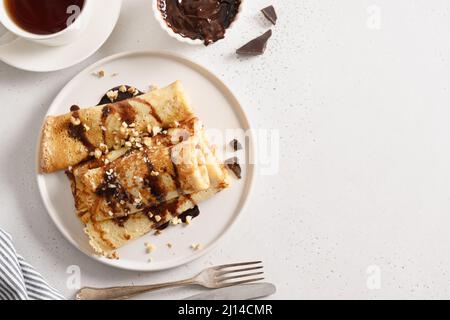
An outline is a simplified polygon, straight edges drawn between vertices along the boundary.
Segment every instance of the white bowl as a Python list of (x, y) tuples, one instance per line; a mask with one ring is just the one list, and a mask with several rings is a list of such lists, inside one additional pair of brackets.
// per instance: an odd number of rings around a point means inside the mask
[[(159, 23), (162, 29), (166, 31), (168, 35), (176, 39), (181, 42), (193, 45), (201, 45), (205, 42), (200, 39), (192, 39), (187, 37), (183, 37), (181, 34), (177, 33), (171, 28), (169, 27), (167, 23), (162, 16), (161, 12), (158, 7), (158, 0), (153, 0), (153, 10), (155, 18)], [(244, 6), (245, 0), (241, 0), (241, 2), (238, 8), (238, 11), (234, 19), (226, 30), (226, 32), (231, 29), (239, 18)]]

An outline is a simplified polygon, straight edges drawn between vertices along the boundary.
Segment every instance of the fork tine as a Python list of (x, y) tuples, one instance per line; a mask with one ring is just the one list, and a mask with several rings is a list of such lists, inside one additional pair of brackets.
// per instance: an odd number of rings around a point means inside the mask
[(220, 288), (232, 286), (244, 284), (258, 281), (266, 279), (263, 277), (260, 278), (256, 278), (244, 280), (232, 282), (229, 282), (219, 283)]
[(259, 275), (263, 274), (265, 272), (253, 272), (255, 273), (250, 273), (239, 275), (230, 276), (226, 277), (222, 277), (217, 279), (218, 282), (223, 282), (229, 280), (237, 279), (240, 278), (244, 278)]
[(264, 267), (262, 266), (258, 266), (256, 267), (245, 268), (237, 269), (227, 270), (221, 271), (217, 271), (217, 275), (216, 276), (218, 277), (223, 275), (235, 273), (247, 271), (262, 269)]
[(228, 268), (242, 266), (250, 265), (255, 264), (262, 263), (262, 261), (253, 261), (251, 262), (245, 262), (239, 263), (227, 264), (221, 265), (214, 267), (214, 269), (219, 270), (226, 268)]

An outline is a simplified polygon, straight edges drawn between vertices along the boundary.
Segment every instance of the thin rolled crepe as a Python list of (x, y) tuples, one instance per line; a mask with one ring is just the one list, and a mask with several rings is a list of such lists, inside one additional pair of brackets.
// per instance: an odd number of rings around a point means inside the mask
[[(153, 90), (143, 95), (115, 103), (76, 110), (60, 116), (50, 116), (46, 118), (42, 131), (40, 149), (40, 170), (44, 173), (48, 173), (66, 169), (88, 159), (93, 151), (104, 144), (109, 148), (113, 148), (117, 141), (117, 136), (123, 122), (135, 125), (135, 130), (140, 133), (146, 133), (149, 126), (157, 126), (168, 129), (173, 123), (182, 122), (194, 116), (183, 88), (181, 82), (177, 81), (164, 88)], [(77, 122), (73, 121), (74, 117), (78, 122)]]
[[(92, 217), (99, 221), (111, 217), (116, 218), (132, 214), (146, 207), (152, 207), (180, 196), (189, 194), (207, 189), (210, 185), (205, 157), (201, 149), (196, 149), (198, 137), (193, 136), (185, 142), (169, 147), (145, 148), (141, 150), (134, 150), (106, 165), (98, 168), (88, 170), (81, 178), (82, 185), (87, 187), (86, 193), (89, 198), (98, 198), (95, 204), (90, 210)], [(181, 149), (188, 154), (182, 162), (173, 161), (172, 157), (175, 149)]]

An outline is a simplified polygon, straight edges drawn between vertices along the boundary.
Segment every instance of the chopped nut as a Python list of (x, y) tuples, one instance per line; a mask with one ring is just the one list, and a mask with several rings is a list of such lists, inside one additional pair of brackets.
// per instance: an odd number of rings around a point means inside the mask
[(154, 126), (152, 129), (152, 132), (154, 136), (161, 132), (162, 130), (162, 128), (158, 126)]
[(190, 224), (192, 220), (192, 216), (189, 215), (185, 217), (187, 218), (185, 220), (187, 225), (188, 224), (189, 225)]
[(94, 155), (96, 159), (99, 159), (102, 155), (102, 151), (100, 149), (96, 148), (94, 152)]
[(121, 127), (128, 128), (128, 124), (124, 121), (124, 123), (123, 121), (121, 125), (123, 126)]
[(119, 88), (119, 91), (123, 93), (124, 93), (128, 90), (127, 89), (125, 85), (121, 85)]
[(85, 129), (85, 131), (89, 131), (90, 129), (90, 127), (88, 125), (84, 124), (83, 125)]
[(116, 259), (116, 260), (120, 259), (119, 254), (118, 255), (117, 251), (115, 251), (110, 254), (108, 256), (109, 259)]
[(159, 176), (159, 172), (153, 171), (151, 171), (151, 176)]
[(150, 243), (145, 243), (146, 247), (146, 249), (147, 253), (151, 253), (155, 251), (156, 250), (156, 246)]
[(200, 249), (201, 246), (198, 242), (197, 244), (193, 244), (192, 243), (191, 248), (196, 251)]
[(136, 95), (140, 92), (134, 87), (129, 87), (127, 91), (128, 91), (128, 93), (135, 95)]
[(108, 210), (108, 215), (112, 217), (114, 214), (111, 210), (109, 212)]
[(104, 77), (105, 75), (105, 71), (101, 70), (93, 74), (100, 78)]
[(174, 225), (178, 225), (177, 224), (181, 223), (181, 219), (177, 218), (179, 217), (174, 217), (171, 219), (171, 223)]
[(149, 123), (146, 128), (148, 133), (151, 134), (152, 134), (152, 127)]
[(142, 148), (142, 145), (140, 143), (136, 142), (136, 147), (138, 148)]
[(179, 127), (179, 125), (180, 125), (178, 121), (174, 121), (174, 124), (173, 122), (174, 127)]
[(72, 172), (73, 171), (73, 167), (71, 166), (69, 166), (68, 169), (69, 172)]
[(151, 138), (147, 137), (143, 139), (145, 140), (143, 141), (144, 143), (147, 147), (151, 147), (152, 146), (152, 142)]
[(106, 165), (110, 163), (110, 160), (106, 158), (104, 160), (104, 164)]
[(154, 217), (156, 221), (157, 222), (161, 221), (162, 218), (158, 215), (155, 215)]
[(135, 128), (136, 126), (136, 124), (134, 123), (132, 123), (130, 124), (129, 125), (130, 128)]
[(107, 128), (105, 126), (101, 126), (101, 130), (103, 131), (107, 131)]
[(81, 124), (81, 120), (79, 118), (72, 116), (71, 116), (70, 120), (73, 125), (76, 126), (80, 125)]
[[(128, 134), (127, 128), (126, 128), (122, 126), (119, 130), (119, 131), (121, 135), (121, 136), (126, 137)], [(117, 136), (116, 138), (118, 139)]]
[(110, 100), (112, 102), (118, 98), (118, 91), (116, 90), (111, 90), (107, 92), (106, 95)]
[(162, 133), (165, 135), (167, 135), (168, 131), (167, 130), (163, 130)]
[(130, 141), (126, 141), (125, 144), (126, 147), (132, 147), (132, 143)]

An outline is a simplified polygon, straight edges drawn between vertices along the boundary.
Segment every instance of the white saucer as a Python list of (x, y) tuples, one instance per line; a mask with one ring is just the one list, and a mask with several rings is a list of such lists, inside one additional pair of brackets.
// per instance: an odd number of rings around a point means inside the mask
[(59, 70), (67, 68), (79, 63), (86, 59), (98, 50), (108, 38), (116, 25), (121, 9), (122, 0), (110, 0), (108, 1), (95, 1), (94, 14), (85, 31), (86, 35), (82, 35), (77, 41), (68, 45), (57, 47), (52, 47), (41, 45), (22, 39), (18, 39), (7, 45), (0, 48), (0, 60), (16, 68), (28, 71), (39, 72), (46, 72)]

